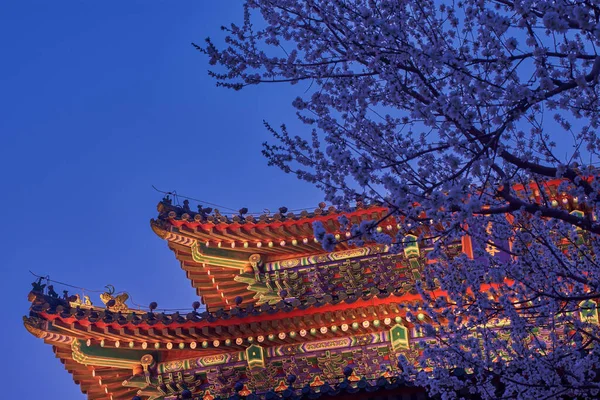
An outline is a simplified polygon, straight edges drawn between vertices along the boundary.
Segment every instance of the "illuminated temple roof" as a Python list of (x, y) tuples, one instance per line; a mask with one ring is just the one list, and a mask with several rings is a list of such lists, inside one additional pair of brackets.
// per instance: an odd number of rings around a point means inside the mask
[[(153, 231), (167, 242), (205, 306), (195, 301), (193, 308), (171, 313), (160, 312), (155, 302), (146, 310), (132, 310), (127, 306), (128, 294), (110, 287), (100, 296), (103, 304), (94, 306), (88, 298), (65, 294), (61, 297), (43, 277), (32, 284), (30, 314), (23, 319), (28, 331), (52, 346), (54, 352), (89, 399), (118, 400), (173, 400), (187, 398), (199, 400), (313, 399), (325, 394), (339, 398), (385, 399), (391, 397), (404, 400), (425, 399), (424, 391), (399, 378), (397, 360), (400, 354), (416, 364), (423, 343), (436, 340), (424, 336), (418, 325), (430, 318), (420, 310), (415, 284), (420, 278), (434, 243), (407, 236), (400, 254), (374, 242), (358, 247), (342, 239), (347, 236), (338, 219), (343, 214), (352, 225), (365, 221), (377, 221), (377, 231), (396, 235), (400, 227), (381, 205), (360, 206), (344, 212), (322, 204), (312, 212), (289, 213), (283, 208), (276, 214), (224, 216), (216, 210), (209, 212), (201, 207), (194, 213), (187, 202), (177, 207), (166, 197), (158, 206), (158, 216), (150, 222)], [(340, 242), (334, 252), (327, 252), (315, 241), (312, 223), (319, 220)], [(553, 207), (564, 207), (572, 213), (584, 214), (577, 202), (558, 193), (555, 185), (548, 188)], [(450, 256), (463, 253), (472, 258), (473, 250), (470, 237), (449, 247)], [(526, 192), (522, 187), (514, 189), (518, 197), (534, 196), (540, 202), (540, 193), (534, 189)], [(435, 290), (433, 295), (444, 296), (442, 292)], [(459, 376), (469, 379), (463, 370)]]
[[(216, 398), (315, 398), (322, 394), (345, 396), (374, 397), (369, 393), (382, 388), (406, 400), (424, 396), (423, 391), (399, 379), (395, 360), (399, 354), (414, 358), (419, 354), (418, 342), (424, 339), (415, 325), (429, 317), (419, 312), (414, 322), (406, 315), (411, 305), (415, 311), (419, 300), (414, 288), (432, 244), (424, 242), (407, 247), (402, 254), (392, 254), (387, 247), (373, 243), (357, 248), (343, 242), (329, 254), (314, 240), (312, 222), (318, 220), (333, 234), (341, 235), (338, 210), (321, 207), (311, 212), (264, 215), (258, 218), (238, 216), (225, 217), (216, 212), (211, 215), (191, 212), (186, 204), (181, 208), (164, 199), (158, 206), (159, 216), (151, 221), (153, 231), (168, 243), (206, 307), (195, 304), (196, 309), (172, 313), (158, 312), (154, 303), (147, 312), (131, 310), (126, 306), (127, 295), (109, 290), (101, 295), (103, 305), (97, 306), (73, 296), (61, 298), (38, 280), (30, 294), (32, 304), (29, 316), (23, 319), (30, 332), (52, 346), (56, 355), (90, 399), (129, 399), (171, 400), (189, 394), (195, 399), (212, 400)], [(379, 220), (379, 230), (395, 234), (399, 228), (384, 207), (374, 205), (343, 213), (353, 224), (366, 220)], [(468, 247), (470, 243), (456, 243), (456, 254)]]

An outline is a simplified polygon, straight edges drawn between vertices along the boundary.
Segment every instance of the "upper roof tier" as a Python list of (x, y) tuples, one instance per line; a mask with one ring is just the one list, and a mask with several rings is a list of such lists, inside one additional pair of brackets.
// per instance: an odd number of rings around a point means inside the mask
[[(353, 224), (366, 220), (379, 222), (378, 229), (394, 236), (400, 227), (385, 207), (379, 205), (359, 206), (349, 212), (342, 212), (333, 207), (325, 208), (324, 203), (312, 212), (264, 214), (257, 218), (240, 215), (229, 217), (222, 215), (216, 210), (213, 215), (191, 211), (189, 205), (174, 206), (167, 198), (158, 204), (159, 217), (150, 223), (156, 234), (167, 241), (203, 302), (211, 309), (234, 307), (236, 301), (246, 304), (251, 303), (277, 302), (283, 297), (295, 297), (320, 296), (337, 292), (344, 296), (381, 286), (396, 284), (406, 275), (407, 270), (400, 271), (400, 264), (409, 265), (405, 255), (388, 255), (388, 247), (371, 243), (364, 247), (358, 247), (341, 240), (335, 252), (327, 253), (315, 239), (312, 225), (313, 221), (321, 221), (327, 230), (335, 235), (338, 240), (348, 236), (337, 219), (343, 214)], [(395, 270), (389, 273), (388, 281), (377, 276), (383, 274), (378, 268), (367, 268), (368, 260), (380, 259), (381, 268)], [(321, 268), (325, 264), (336, 268)], [(346, 277), (358, 274), (362, 276)]]
[[(167, 241), (203, 302), (212, 310), (220, 308), (231, 309), (237, 302), (261, 304), (267, 302), (272, 304), (286, 297), (302, 299), (337, 294), (341, 296), (359, 294), (367, 290), (394, 290), (403, 285), (407, 275), (416, 273), (427, 260), (425, 255), (434, 244), (423, 241), (415, 242), (411, 249), (405, 246), (404, 254), (391, 254), (388, 247), (371, 242), (360, 248), (345, 239), (351, 236), (338, 220), (342, 214), (350, 224), (359, 224), (363, 221), (377, 221), (377, 231), (388, 233), (394, 238), (402, 227), (403, 233), (410, 225), (400, 226), (387, 207), (378, 204), (364, 205), (360, 203), (350, 210), (341, 210), (321, 204), (315, 210), (293, 213), (284, 208), (273, 214), (266, 213), (256, 217), (242, 212), (236, 215), (226, 216), (215, 210), (198, 207), (198, 211), (192, 211), (187, 200), (180, 206), (174, 205), (167, 196), (158, 205), (158, 217), (150, 222), (156, 234)], [(532, 182), (529, 186), (515, 185), (513, 189), (517, 197), (540, 203), (549, 202), (551, 206), (564, 208), (573, 213), (582, 213), (581, 203), (558, 190), (561, 179), (545, 182), (543, 189)], [(328, 232), (335, 235), (338, 242), (335, 252), (326, 252), (314, 236), (313, 225), (314, 221), (320, 221)], [(467, 236), (452, 251), (469, 253), (472, 246)]]

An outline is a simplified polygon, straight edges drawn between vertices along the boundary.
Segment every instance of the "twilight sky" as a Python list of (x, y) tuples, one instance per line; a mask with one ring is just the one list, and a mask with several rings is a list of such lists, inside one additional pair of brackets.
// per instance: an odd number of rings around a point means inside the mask
[[(158, 2), (136, 0), (104, 2), (21, 0), (0, 4), (0, 201), (5, 223), (0, 232), (1, 295), (4, 300), (2, 336), (4, 347), (0, 373), (13, 384), (3, 386), (2, 398), (26, 398), (37, 395), (49, 400), (85, 398), (47, 345), (30, 335), (22, 326), (22, 316), (28, 314), (27, 294), (33, 279), (28, 270), (74, 285), (98, 291), (108, 284), (129, 292), (136, 303), (146, 305), (155, 300), (161, 308), (186, 308), (197, 298), (170, 250), (150, 229), (149, 220), (156, 215), (156, 205), (161, 197), (150, 185), (236, 209), (247, 206), (251, 211), (274, 210), (283, 205), (291, 209), (315, 207), (322, 197), (317, 190), (267, 165), (260, 153), (262, 142), (270, 138), (262, 125), (262, 119), (299, 128), (290, 104), (293, 97), (307, 89), (301, 85), (251, 88), (238, 93), (218, 88), (207, 75), (207, 58), (194, 50), (189, 42), (201, 42), (206, 37), (222, 37), (219, 26), (242, 19), (241, 2), (235, 0)], [(92, 295), (92, 301), (100, 303), (97, 293)]]

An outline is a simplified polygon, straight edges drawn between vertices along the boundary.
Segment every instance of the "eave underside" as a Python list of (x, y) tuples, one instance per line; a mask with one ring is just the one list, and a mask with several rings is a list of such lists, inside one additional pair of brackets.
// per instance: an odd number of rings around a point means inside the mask
[(173, 250), (193, 288), (196, 290), (197, 295), (201, 297), (203, 303), (211, 309), (223, 308), (228, 309), (235, 305), (232, 300), (239, 296), (242, 298), (244, 304), (255, 303), (254, 297), (255, 293), (248, 290), (246, 284), (234, 281), (234, 278), (242, 272), (238, 269), (224, 267), (205, 263), (201, 263), (194, 261), (190, 248), (176, 243), (169, 243), (169, 247)]
[(66, 343), (50, 343), (56, 356), (64, 366), (67, 371), (72, 375), (74, 382), (80, 386), (82, 392), (87, 396), (88, 400), (130, 400), (136, 393), (138, 389), (123, 387), (122, 382), (132, 376), (131, 370), (109, 367), (99, 367), (81, 364), (73, 359), (72, 354), (71, 345)]

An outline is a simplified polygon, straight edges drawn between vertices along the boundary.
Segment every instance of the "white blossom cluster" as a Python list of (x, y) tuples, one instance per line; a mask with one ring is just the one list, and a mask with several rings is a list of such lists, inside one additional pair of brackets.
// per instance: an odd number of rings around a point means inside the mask
[[(600, 295), (598, 197), (600, 186), (595, 166), (599, 148), (600, 4), (595, 0), (246, 0), (243, 24), (226, 27), (226, 45), (220, 49), (209, 40), (197, 48), (209, 56), (218, 84), (235, 89), (257, 84), (285, 82), (299, 86), (299, 96), (291, 102), (308, 133), (293, 134), (283, 125), (279, 130), (267, 124), (277, 143), (265, 145), (264, 152), (270, 163), (324, 189), (327, 200), (342, 208), (373, 202), (386, 206), (402, 228), (395, 237), (376, 230), (377, 221), (342, 224), (356, 246), (371, 240), (387, 244), (400, 251), (406, 234), (417, 234), (419, 243), (432, 243), (434, 248), (418, 288), (423, 297), (423, 312), (429, 316), (420, 329), (437, 340), (425, 343), (420, 366), (400, 360), (407, 377), (448, 399), (476, 393), (483, 398), (523, 398), (596, 397), (600, 388), (600, 331), (591, 317)], [(473, 239), (473, 257), (451, 256), (453, 247), (467, 236)], [(336, 238), (317, 222), (314, 234), (327, 250), (335, 248)], [(446, 296), (433, 296), (436, 286), (444, 290)]]

